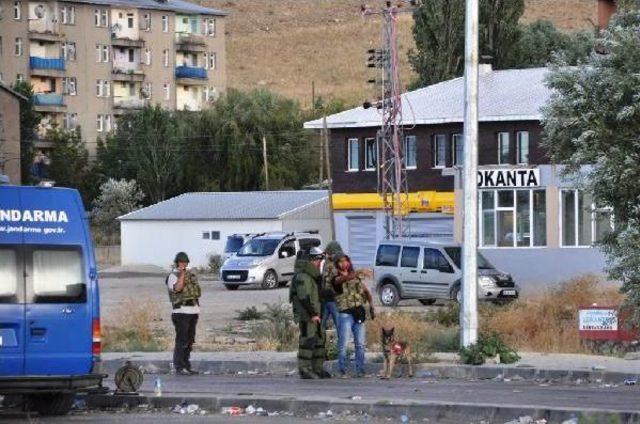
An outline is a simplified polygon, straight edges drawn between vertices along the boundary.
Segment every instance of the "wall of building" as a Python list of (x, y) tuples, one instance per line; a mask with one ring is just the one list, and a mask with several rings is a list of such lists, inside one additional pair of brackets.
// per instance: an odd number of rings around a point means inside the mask
[[(355, 128), (351, 129), (331, 129), (330, 151), (333, 182), (333, 192), (338, 193), (356, 193), (377, 192), (377, 171), (363, 171), (365, 162), (364, 139), (375, 137), (377, 128)], [(433, 147), (433, 135), (442, 134), (447, 136), (446, 163), (447, 167), (452, 167), (452, 145), (451, 140), (453, 135), (462, 133), (462, 123), (441, 125), (419, 126), (411, 130), (405, 130), (405, 135), (415, 135), (417, 139), (417, 168), (407, 171), (409, 192), (428, 190), (453, 191), (453, 177), (443, 176), (441, 168), (434, 168)], [(497, 164), (498, 158), (498, 147), (497, 132), (510, 132), (511, 157), (509, 163), (516, 163), (515, 132), (520, 131), (529, 131), (530, 150), (529, 161), (533, 163), (549, 163), (540, 145), (541, 137), (541, 126), (535, 121), (522, 121), (510, 122), (481, 122), (479, 132), (479, 165)], [(349, 171), (347, 166), (348, 150), (348, 138), (358, 138), (360, 142), (360, 172)]]
[(20, 106), (19, 99), (4, 89), (0, 88), (0, 174), (4, 174), (8, 176), (12, 184), (21, 184), (20, 161), (20, 129), (17, 123), (19, 122)]
[[(152, 59), (151, 66), (144, 66), (145, 76), (145, 82), (152, 82), (152, 90), (150, 101), (153, 104), (159, 104), (168, 109), (176, 109), (176, 103), (175, 65), (175, 17), (174, 13), (166, 11), (150, 11), (151, 15), (151, 31), (141, 31), (142, 36), (145, 40), (145, 46), (152, 47)], [(162, 17), (166, 15), (169, 23), (169, 32), (162, 32)], [(165, 66), (163, 60), (163, 51), (168, 49), (169, 55), (169, 61), (168, 66)], [(169, 100), (165, 99), (164, 88), (164, 84), (168, 84), (170, 91)]]
[[(14, 1), (0, 0), (0, 13), (2, 18), (0, 26), (0, 36), (2, 36), (2, 56), (0, 56), (0, 72), (3, 82), (8, 85), (12, 85), (16, 80), (18, 74), (22, 75), (27, 79), (29, 75), (29, 54), (28, 21), (28, 2), (23, 0), (20, 4), (21, 20), (14, 20)], [(16, 56), (14, 53), (16, 38), (21, 38), (24, 50), (22, 56)]]
[(36, 56), (34, 57), (54, 59), (60, 58), (60, 47), (57, 43), (53, 43), (40, 41), (30, 41), (30, 56)]
[[(222, 254), (228, 236), (237, 233), (256, 233), (283, 230), (283, 222), (278, 220), (241, 220), (237, 221), (121, 221), (121, 247), (122, 265), (149, 264), (168, 268), (178, 251), (185, 251), (189, 256), (193, 267), (207, 266), (209, 254)], [(202, 231), (220, 231), (220, 240), (207, 240), (202, 238)]]
[[(139, 36), (139, 23), (137, 9), (111, 9), (111, 26), (119, 25), (119, 30), (115, 32), (118, 38), (126, 38), (134, 40), (137, 40)], [(130, 28), (129, 26), (129, 19), (132, 18), (133, 24)]]
[(332, 239), (331, 222), (328, 199), (292, 212), (283, 217), (283, 231), (318, 231), (322, 238), (325, 244)]
[(178, 84), (176, 91), (176, 106), (178, 110), (200, 110), (202, 106), (203, 102), (203, 86), (198, 86), (182, 85)]

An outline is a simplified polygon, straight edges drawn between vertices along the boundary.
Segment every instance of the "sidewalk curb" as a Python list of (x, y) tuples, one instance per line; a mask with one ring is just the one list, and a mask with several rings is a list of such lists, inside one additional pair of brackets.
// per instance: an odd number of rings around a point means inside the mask
[[(421, 378), (474, 379), (499, 379), (556, 381), (573, 382), (577, 381), (603, 383), (615, 383), (622, 384), (626, 378), (638, 376), (630, 373), (600, 371), (546, 369), (527, 367), (491, 365), (475, 366), (460, 364), (436, 364), (415, 364), (415, 376)], [(294, 361), (273, 361), (193, 360), (193, 364), (195, 369), (212, 374), (239, 374), (254, 373), (285, 374), (295, 372), (298, 364)], [(131, 358), (132, 365), (139, 366), (146, 374), (168, 374), (170, 370), (169, 366), (170, 360), (138, 360)], [(126, 359), (120, 359), (106, 360), (102, 362), (103, 372), (112, 375), (123, 365)], [(376, 374), (382, 370), (382, 363), (366, 363), (366, 372)], [(337, 372), (336, 361), (328, 361), (328, 371)], [(406, 373), (405, 366), (398, 365), (398, 372)]]
[(183, 402), (194, 404), (207, 411), (219, 413), (223, 407), (236, 406), (244, 408), (250, 405), (263, 408), (268, 411), (289, 412), (297, 416), (313, 416), (330, 410), (335, 415), (348, 411), (383, 418), (397, 418), (404, 414), (414, 420), (428, 419), (437, 422), (444, 420), (452, 422), (463, 422), (484, 420), (490, 422), (506, 422), (522, 416), (530, 416), (535, 419), (545, 418), (549, 422), (559, 422), (576, 417), (586, 416), (596, 420), (592, 422), (610, 422), (618, 419), (620, 423), (635, 424), (640, 423), (640, 412), (590, 409), (555, 408), (543, 406), (522, 407), (515, 405), (486, 405), (466, 403), (440, 402), (426, 401), (414, 402), (359, 401), (331, 398), (323, 398), (319, 399), (270, 396), (232, 396), (188, 394), (180, 395), (155, 397), (147, 396), (130, 396), (94, 395), (88, 396), (86, 401), (88, 409), (129, 408), (133, 409), (147, 405), (151, 408), (171, 408)]

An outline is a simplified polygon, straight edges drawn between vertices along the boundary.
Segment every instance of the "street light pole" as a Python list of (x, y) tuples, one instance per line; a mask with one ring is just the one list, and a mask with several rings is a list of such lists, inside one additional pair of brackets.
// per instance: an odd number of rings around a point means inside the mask
[(478, 90), (479, 68), (479, 0), (466, 0), (465, 37), (465, 104), (464, 127), (464, 173), (463, 177), (464, 203), (463, 245), (462, 250), (463, 279), (461, 291), (462, 295), (461, 322), (461, 346), (467, 346), (477, 341), (478, 324), (477, 303), (477, 271), (478, 205), (477, 172), (478, 146)]

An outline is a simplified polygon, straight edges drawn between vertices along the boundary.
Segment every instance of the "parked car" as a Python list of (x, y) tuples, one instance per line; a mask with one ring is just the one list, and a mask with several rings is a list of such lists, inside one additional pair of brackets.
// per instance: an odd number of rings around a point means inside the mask
[(258, 235), (249, 233), (247, 234), (235, 234), (228, 236), (222, 256), (223, 263), (231, 257), (241, 249), (244, 244), (252, 238)]
[(85, 211), (79, 194), (76, 190), (59, 188), (0, 186), (0, 395), (20, 395), (42, 415), (59, 415), (67, 413), (71, 409), (76, 393), (90, 390), (103, 391), (102, 380), (106, 376), (99, 373), (101, 349), (98, 281), (92, 241)]
[(226, 261), (221, 269), (221, 277), (226, 289), (235, 290), (241, 285), (258, 284), (265, 289), (272, 289), (279, 286), (283, 288), (294, 275), (294, 266), (297, 252), (303, 249), (322, 245), (322, 239), (318, 234), (310, 233), (287, 233), (278, 232), (257, 235), (244, 244), (240, 250)]
[[(376, 289), (382, 304), (386, 306), (396, 306), (401, 299), (418, 299), (423, 305), (430, 305), (441, 299), (461, 301), (461, 246), (453, 243), (438, 243), (407, 240), (385, 241), (379, 244), (375, 261), (374, 276), (376, 283)], [(478, 299), (500, 302), (516, 299), (520, 291), (511, 276), (496, 269), (482, 254), (478, 253)]]

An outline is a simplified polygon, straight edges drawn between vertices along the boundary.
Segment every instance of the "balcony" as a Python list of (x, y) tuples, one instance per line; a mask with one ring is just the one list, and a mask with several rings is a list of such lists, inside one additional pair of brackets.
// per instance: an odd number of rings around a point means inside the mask
[(198, 67), (178, 66), (176, 69), (176, 78), (178, 79), (178, 83), (185, 85), (201, 85), (205, 84), (208, 77), (206, 69)]
[(129, 111), (142, 109), (146, 106), (147, 102), (146, 100), (141, 98), (135, 97), (115, 97), (114, 100), (114, 114), (121, 114)]
[(140, 48), (144, 47), (145, 43), (143, 39), (137, 38), (130, 38), (122, 36), (118, 36), (117, 33), (112, 33), (111, 40), (111, 45), (119, 47), (129, 47)]
[(176, 33), (176, 51), (195, 52), (206, 52), (206, 45), (204, 36), (191, 33)]
[(50, 112), (57, 113), (62, 112), (66, 109), (66, 105), (64, 103), (64, 99), (62, 94), (50, 93), (38, 93), (33, 95), (34, 110), (41, 112)]
[(139, 82), (143, 81), (145, 76), (143, 71), (139, 69), (128, 69), (125, 67), (117, 67), (114, 63), (114, 67), (112, 71), (112, 78), (114, 81)]
[[(33, 40), (53, 42), (59, 41), (63, 38), (60, 33), (60, 27), (58, 22), (50, 17), (44, 17), (42, 18), (29, 19), (28, 28), (29, 34), (29, 38)], [(49, 13), (53, 16), (53, 10)]]
[(39, 57), (31, 56), (29, 61), (31, 72), (34, 75), (55, 77), (64, 75), (65, 67), (65, 63), (63, 58), (43, 58)]

